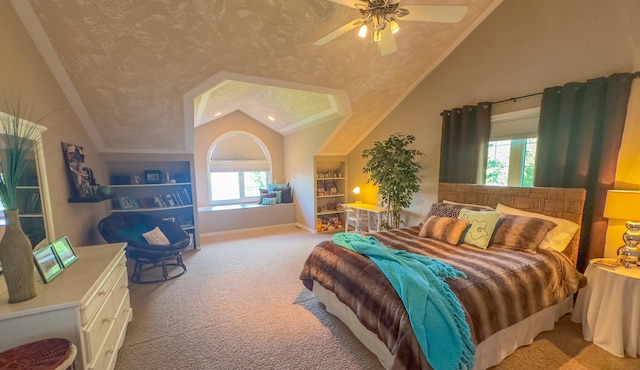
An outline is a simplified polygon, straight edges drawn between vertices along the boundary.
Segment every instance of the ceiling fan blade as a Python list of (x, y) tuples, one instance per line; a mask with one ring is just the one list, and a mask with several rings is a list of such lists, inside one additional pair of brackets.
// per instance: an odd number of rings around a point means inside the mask
[(356, 27), (360, 25), (359, 20), (355, 20), (348, 23), (330, 33), (315, 41), (312, 45), (321, 46), (351, 30)]
[(467, 6), (441, 6), (419, 5), (409, 5), (401, 7), (409, 11), (409, 14), (401, 18), (401, 20), (414, 21), (442, 22), (449, 23), (457, 23), (463, 18), (467, 11)]
[(395, 41), (394, 36), (390, 28), (391, 27), (386, 27), (382, 32), (381, 39), (378, 43), (380, 53), (383, 56), (389, 55), (397, 50), (396, 42)]
[(355, 3), (359, 0), (328, 0), (335, 3), (353, 8), (356, 8)]

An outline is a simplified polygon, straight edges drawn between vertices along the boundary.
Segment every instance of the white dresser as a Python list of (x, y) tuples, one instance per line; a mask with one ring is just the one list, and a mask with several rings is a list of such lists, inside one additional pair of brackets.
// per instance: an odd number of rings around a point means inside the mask
[(8, 304), (8, 298), (4, 281), (0, 281), (0, 332), (0, 352), (22, 344), (53, 337), (67, 338), (79, 348), (75, 363), (78, 369), (87, 369), (101, 370), (114, 368), (118, 351), (123, 342), (128, 324), (133, 317), (129, 299), (128, 278), (124, 248), (126, 243), (117, 243), (74, 248), (79, 258), (48, 284), (43, 284), (38, 277), (36, 283), (37, 297), (31, 300), (15, 304)]

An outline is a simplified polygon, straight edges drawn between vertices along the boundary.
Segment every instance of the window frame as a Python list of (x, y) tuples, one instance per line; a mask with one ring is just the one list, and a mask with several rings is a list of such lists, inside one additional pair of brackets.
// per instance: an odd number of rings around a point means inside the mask
[[(526, 149), (528, 139), (538, 138), (538, 127), (540, 112), (540, 107), (533, 108), (500, 114), (492, 115), (491, 120), (491, 131), (489, 143), (499, 141), (510, 140), (510, 153), (508, 166), (507, 185), (493, 184), (487, 184), (486, 179), (486, 166), (485, 173), (484, 184), (494, 186), (510, 186), (523, 187)], [(487, 150), (485, 154), (488, 160), (488, 153), (489, 145), (487, 145)]]
[[(251, 197), (244, 197), (244, 173), (249, 172), (266, 172), (266, 182), (270, 184), (272, 177), (272, 161), (270, 153), (267, 146), (256, 136), (249, 132), (243, 131), (230, 131), (216, 138), (211, 145), (207, 153), (207, 177), (208, 199), (208, 204), (212, 206), (221, 205), (243, 204), (255, 202), (259, 199), (259, 196)], [(231, 160), (213, 160), (212, 158), (218, 145), (227, 139), (239, 135), (244, 136), (250, 139), (261, 149), (265, 156), (265, 160), (247, 160), (243, 159)], [(239, 189), (240, 199), (214, 201), (211, 174), (222, 172), (237, 172), (239, 177)], [(224, 171), (215, 171), (211, 168), (215, 166), (226, 170)], [(261, 168), (261, 171), (249, 170), (246, 169)]]

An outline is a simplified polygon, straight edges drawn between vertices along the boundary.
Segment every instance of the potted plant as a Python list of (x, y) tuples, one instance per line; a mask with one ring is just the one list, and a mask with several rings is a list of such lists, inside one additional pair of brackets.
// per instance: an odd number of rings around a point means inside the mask
[(381, 201), (381, 205), (387, 209), (386, 219), (381, 226), (387, 229), (400, 227), (402, 210), (411, 204), (412, 195), (420, 190), (420, 179), (418, 175), (422, 168), (420, 164), (416, 162), (416, 157), (423, 155), (421, 151), (407, 148), (416, 138), (412, 135), (393, 134), (383, 142), (375, 141), (373, 148), (367, 149), (362, 152), (362, 157), (368, 160), (362, 173), (368, 173), (371, 177), (366, 181), (378, 186), (378, 196)]
[(34, 267), (31, 242), (21, 228), (18, 209), (17, 188), (26, 166), (29, 157), (44, 128), (33, 121), (29, 119), (31, 111), (21, 104), (19, 99), (4, 101), (0, 114), (0, 201), (4, 209), (6, 224), (5, 231), (0, 242), (0, 262), (2, 266), (9, 297), (9, 303), (18, 303), (36, 297), (34, 275)]

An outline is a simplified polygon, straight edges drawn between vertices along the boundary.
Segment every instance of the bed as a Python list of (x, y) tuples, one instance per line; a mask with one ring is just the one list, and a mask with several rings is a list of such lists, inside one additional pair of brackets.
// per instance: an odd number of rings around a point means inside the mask
[[(484, 369), (497, 364), (519, 347), (531, 343), (538, 333), (552, 329), (559, 318), (573, 310), (573, 296), (587, 281), (575, 268), (580, 231), (579, 227), (562, 252), (538, 248), (535, 252), (491, 247), (483, 249), (464, 243), (453, 245), (441, 240), (420, 236), (421, 227), (415, 226), (371, 234), (389, 248), (435, 257), (467, 275), (467, 279), (445, 280), (462, 305), (475, 347), (474, 369)], [(300, 275), (302, 282), (330, 312), (344, 322), (365, 346), (377, 356), (383, 366), (388, 369), (427, 369), (431, 367), (419, 345), (402, 301), (389, 281), (375, 264), (366, 257), (341, 247), (330, 241), (325, 241), (316, 246), (307, 260)], [(445, 200), (469, 205), (510, 208), (570, 221), (579, 225), (582, 216), (585, 193), (584, 189), (492, 187), (480, 185), (439, 183), (438, 202)]]

